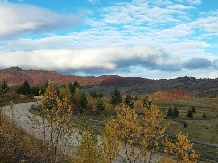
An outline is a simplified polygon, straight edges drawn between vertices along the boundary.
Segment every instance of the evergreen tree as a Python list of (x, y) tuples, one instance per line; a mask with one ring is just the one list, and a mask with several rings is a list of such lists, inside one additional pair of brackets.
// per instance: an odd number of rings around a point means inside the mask
[(10, 88), (9, 87), (6, 81), (4, 81), (1, 83), (0, 90), (2, 94), (3, 92), (3, 94), (7, 93)]
[(194, 106), (190, 107), (192, 108), (192, 112), (195, 113), (196, 113), (195, 107)]
[(23, 84), (18, 88), (17, 93), (25, 95), (30, 95), (31, 93), (31, 91), (30, 84), (25, 80)]
[(124, 100), (125, 105), (132, 109), (134, 108), (134, 103), (132, 99), (134, 99), (128, 94)]
[(192, 118), (193, 117), (193, 113), (192, 110), (188, 110), (187, 117)]
[(99, 93), (98, 96), (98, 98), (103, 98), (103, 94), (101, 93)]
[(134, 98), (135, 102), (137, 100), (139, 100), (138, 96), (136, 95)]
[(39, 96), (40, 88), (36, 86), (33, 86), (31, 89), (31, 93), (35, 96)]
[(98, 99), (96, 104), (96, 108), (100, 111), (104, 110), (105, 109), (105, 105), (103, 101), (99, 99)]
[(80, 105), (81, 112), (83, 113), (85, 111), (86, 107), (86, 106), (88, 102), (86, 98), (86, 95), (83, 93), (82, 93)]
[(73, 84), (71, 83), (69, 83), (69, 86), (71, 94), (74, 95), (76, 88), (82, 89), (81, 88), (80, 84), (76, 81), (75, 80)]
[(91, 91), (90, 94), (90, 96), (94, 99), (102, 98), (103, 96), (103, 94), (102, 93), (98, 93), (95, 91)]
[(110, 100), (111, 104), (116, 105), (122, 102), (122, 96), (120, 92), (116, 89), (115, 89), (111, 96), (111, 102)]
[(178, 117), (179, 115), (179, 111), (177, 107), (174, 107), (173, 117)]
[(92, 98), (96, 98), (97, 100), (98, 97), (97, 93), (95, 91), (91, 91), (90, 94)]
[(172, 107), (168, 108), (167, 116), (173, 116), (174, 112), (172, 108), (170, 108)]

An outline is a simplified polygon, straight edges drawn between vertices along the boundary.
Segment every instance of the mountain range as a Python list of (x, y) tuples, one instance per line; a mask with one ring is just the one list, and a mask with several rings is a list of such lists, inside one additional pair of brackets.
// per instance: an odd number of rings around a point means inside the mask
[[(0, 81), (6, 80), (9, 84), (22, 84), (26, 79), (31, 85), (40, 84), (45, 84), (48, 80), (57, 83), (57, 85), (62, 85), (71, 82), (78, 81), (81, 85), (85, 93), (92, 91), (102, 92), (104, 95), (109, 96), (115, 88), (119, 89), (123, 94), (142, 95), (149, 95), (153, 94), (152, 98), (157, 96), (157, 95), (161, 97), (160, 93), (177, 98), (190, 97), (214, 97), (218, 96), (218, 79), (196, 79), (195, 77), (191, 77), (185, 76), (172, 79), (161, 79), (157, 80), (138, 77), (125, 77), (114, 75), (105, 75), (97, 77), (93, 76), (84, 76), (66, 75), (60, 74), (54, 71), (38, 70), (24, 70), (18, 67), (12, 67), (0, 70)], [(178, 94), (175, 96), (172, 94)]]

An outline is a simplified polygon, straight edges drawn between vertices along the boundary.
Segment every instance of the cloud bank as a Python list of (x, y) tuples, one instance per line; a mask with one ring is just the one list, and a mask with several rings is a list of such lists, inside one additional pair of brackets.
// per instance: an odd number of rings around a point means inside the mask
[(0, 3), (0, 38), (2, 37), (6, 37), (19, 36), (25, 33), (26, 32), (33, 32), (31, 33), (40, 32), (49, 32), (53, 30), (60, 29), (64, 27), (72, 27), (77, 24), (78, 24), (79, 20), (72, 14), (65, 15), (63, 14), (56, 13), (44, 8), (41, 8), (34, 6), (23, 4), (22, 4)]

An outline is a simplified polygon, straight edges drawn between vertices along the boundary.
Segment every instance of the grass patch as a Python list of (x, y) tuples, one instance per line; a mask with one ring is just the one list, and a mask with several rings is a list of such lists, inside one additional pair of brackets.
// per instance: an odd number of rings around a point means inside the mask
[[(167, 117), (167, 111), (169, 107), (173, 107), (176, 106), (179, 110), (179, 118), (173, 119), (167, 119), (164, 121), (168, 121), (172, 124), (168, 127), (167, 131), (170, 135), (174, 135), (180, 130), (184, 133), (188, 133), (189, 137), (189, 139), (194, 140), (202, 141), (203, 142), (214, 143), (218, 144), (218, 98), (190, 98), (192, 99), (188, 99), (166, 100), (155, 100), (154, 103), (156, 103), (161, 109), (165, 117)], [(192, 106), (194, 106), (197, 113), (193, 113), (193, 118), (187, 118), (186, 116), (189, 109), (190, 111)], [(203, 114), (207, 114), (207, 118), (203, 118)], [(186, 129), (184, 126), (184, 122), (188, 125)]]

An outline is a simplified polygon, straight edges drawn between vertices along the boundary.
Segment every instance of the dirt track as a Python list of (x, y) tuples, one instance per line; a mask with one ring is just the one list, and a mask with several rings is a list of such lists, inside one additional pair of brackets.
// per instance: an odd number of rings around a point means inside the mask
[[(34, 102), (30, 102), (28, 103), (24, 103), (16, 104), (14, 105), (12, 111), (9, 106), (4, 107), (5, 112), (9, 117), (14, 119), (19, 127), (21, 127), (29, 134), (33, 136), (37, 139), (39, 139), (43, 140), (43, 127), (48, 124), (43, 125), (42, 122), (43, 121), (41, 117), (37, 115), (32, 114), (29, 110), (30, 109), (32, 104), (37, 104)], [(76, 137), (79, 134), (75, 133), (71, 136), (70, 142), (71, 140), (72, 145), (76, 146), (78, 143)], [(38, 125), (37, 126), (32, 124), (31, 122), (30, 124), (32, 116), (34, 119), (38, 121)], [(158, 156), (151, 161), (152, 162), (159, 162), (157, 161), (161, 158)], [(115, 159), (114, 163), (118, 163), (123, 162), (119, 159)], [(69, 153), (73, 151), (68, 151), (66, 152)], [(49, 133), (49, 131), (46, 132)], [(46, 136), (49, 137), (49, 135)], [(70, 149), (72, 150), (72, 148)]]

